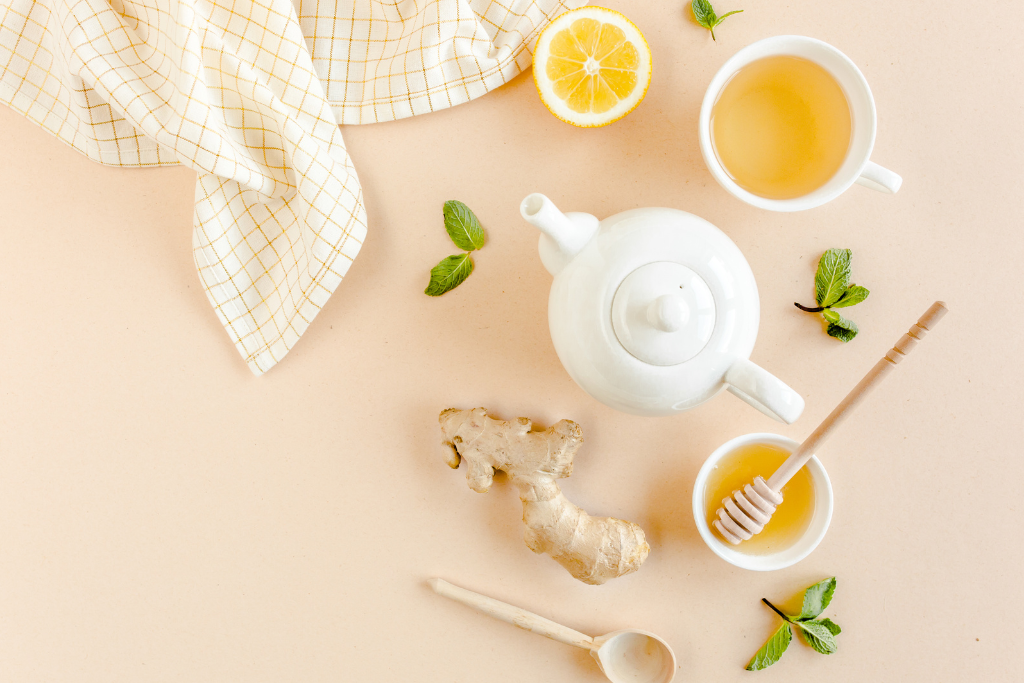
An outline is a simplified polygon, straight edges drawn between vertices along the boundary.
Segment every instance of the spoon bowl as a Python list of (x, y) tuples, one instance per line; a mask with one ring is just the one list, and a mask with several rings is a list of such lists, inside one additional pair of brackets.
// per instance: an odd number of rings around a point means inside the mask
[(600, 637), (594, 638), (591, 652), (605, 676), (613, 683), (671, 683), (677, 666), (674, 654), (666, 642), (654, 634), (642, 630), (628, 629), (613, 632)]

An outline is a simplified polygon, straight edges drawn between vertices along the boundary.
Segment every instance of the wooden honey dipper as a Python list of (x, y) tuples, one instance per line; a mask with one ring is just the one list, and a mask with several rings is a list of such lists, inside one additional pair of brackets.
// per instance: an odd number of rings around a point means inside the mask
[(782, 500), (781, 489), (806, 463), (845, 417), (850, 414), (872, 388), (878, 384), (917, 344), (947, 312), (944, 302), (936, 301), (925, 313), (865, 376), (804, 442), (787, 459), (767, 481), (760, 476), (741, 490), (734, 491), (717, 511), (718, 519), (713, 524), (723, 538), (735, 545), (751, 538), (763, 529)]

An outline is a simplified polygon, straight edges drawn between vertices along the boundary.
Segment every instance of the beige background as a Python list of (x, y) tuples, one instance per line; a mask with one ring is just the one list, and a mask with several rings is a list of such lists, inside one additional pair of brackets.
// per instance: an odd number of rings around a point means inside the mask
[[(292, 354), (261, 379), (251, 376), (218, 323), (199, 285), (190, 250), (193, 173), (182, 169), (118, 170), (95, 165), (4, 108), (0, 112), (0, 681), (600, 681), (602, 676), (586, 654), (493, 621), (429, 593), (422, 581), (433, 574), (516, 603), (593, 634), (632, 625), (662, 634), (679, 654), (679, 681), (788, 680), (1018, 681), (1024, 624), (1021, 426), (1022, 384), (1020, 291), (1024, 96), (1021, 4), (749, 2), (721, 27), (717, 44), (691, 22), (681, 0), (607, 4), (626, 12), (646, 34), (653, 51), (655, 77), (645, 102), (629, 117), (604, 130), (576, 131), (545, 112), (528, 74), (476, 102), (430, 116), (344, 131), (365, 189), (371, 233), (350, 274)], [(561, 369), (546, 330), (549, 279), (536, 254), (536, 233), (517, 217), (518, 202), (530, 191), (544, 191), (566, 209), (606, 214), (658, 204), (690, 210), (720, 226), (744, 251), (761, 286), (762, 326), (753, 358), (803, 392), (808, 409), (793, 427), (776, 424), (726, 395), (677, 418), (644, 419), (615, 413), (586, 396)], [(727, 56), (755, 39), (786, 32), (815, 36), (836, 45), (862, 67), (880, 109), (875, 160), (904, 175), (904, 190), (890, 197), (856, 186), (830, 205), (792, 216), (747, 208), (717, 187), (701, 162), (694, 128), (704, 87)], [(940, 328), (877, 392), (821, 454), (837, 494), (833, 527), (815, 554), (789, 570), (760, 575), (728, 567), (701, 544), (689, 513), (690, 487), (703, 458), (728, 438), (755, 430), (803, 438), (933, 299), (945, 299), (952, 310)], [(559, 565), (525, 548), (516, 494), (505, 481), (480, 496), (443, 463), (436, 418), (441, 408), (478, 406), (547, 424), (565, 416), (582, 423), (587, 443), (564, 490), (587, 510), (638, 521), (654, 548), (641, 572), (597, 588), (576, 583)], [(840, 581), (830, 614), (844, 629), (838, 654), (824, 658), (800, 643), (769, 671), (749, 675), (741, 668), (777, 624), (759, 598), (783, 598), (830, 574)], [(853, 248), (855, 280), (873, 291), (851, 314), (863, 331), (849, 346), (830, 340), (792, 301), (811, 302), (814, 261), (826, 247)], [(440, 300), (422, 295), (430, 266), (454, 250), (442, 228), (441, 203), (450, 197), (466, 201), (483, 220), (490, 238), (468, 283)]]

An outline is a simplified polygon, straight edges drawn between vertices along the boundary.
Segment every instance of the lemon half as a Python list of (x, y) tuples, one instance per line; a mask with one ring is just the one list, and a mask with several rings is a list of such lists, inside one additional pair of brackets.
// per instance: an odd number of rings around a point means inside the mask
[(629, 114), (644, 98), (651, 80), (651, 55), (649, 47), (641, 32), (628, 18), (618, 12), (604, 8), (588, 6), (564, 13), (551, 22), (540, 35), (534, 54), (534, 79), (544, 105), (559, 119), (580, 127), (595, 127), (607, 125)]

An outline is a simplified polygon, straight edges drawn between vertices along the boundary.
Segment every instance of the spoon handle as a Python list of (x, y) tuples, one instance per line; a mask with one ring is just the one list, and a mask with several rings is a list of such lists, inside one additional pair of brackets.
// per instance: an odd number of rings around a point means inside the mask
[(594, 643), (593, 638), (517, 607), (454, 585), (439, 578), (428, 579), (428, 585), (438, 594), (460, 602), (490, 616), (518, 627), (563, 643), (589, 650), (593, 649)]
[(846, 416), (848, 416), (867, 394), (875, 386), (902, 360), (948, 311), (943, 301), (936, 301), (909, 330), (865, 376), (857, 385), (768, 480), (767, 484), (773, 491), (778, 492), (814, 454)]

